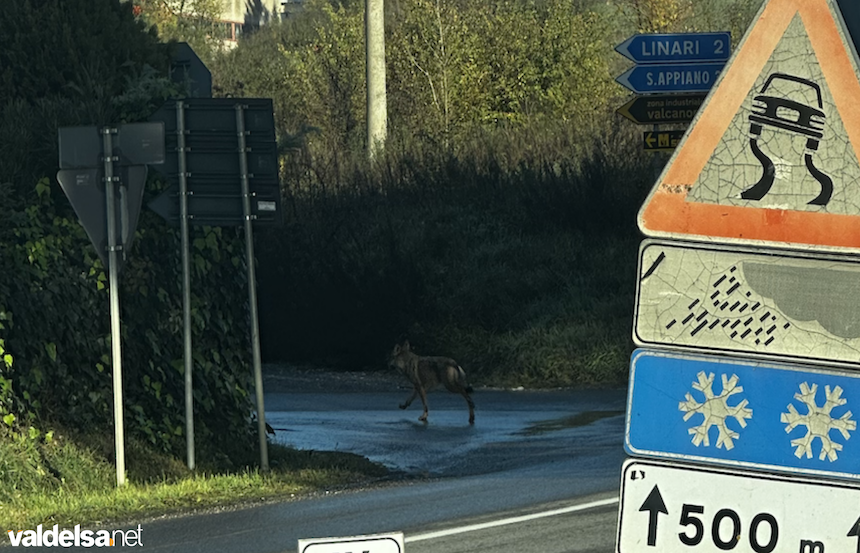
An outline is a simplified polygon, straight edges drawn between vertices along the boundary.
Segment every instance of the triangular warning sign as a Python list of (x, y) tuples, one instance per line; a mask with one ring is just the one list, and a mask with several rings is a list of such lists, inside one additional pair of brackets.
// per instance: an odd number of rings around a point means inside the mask
[(767, 0), (639, 212), (639, 227), (645, 235), (696, 239), (718, 242), (831, 250), (860, 250), (860, 83), (856, 52), (834, 0)]

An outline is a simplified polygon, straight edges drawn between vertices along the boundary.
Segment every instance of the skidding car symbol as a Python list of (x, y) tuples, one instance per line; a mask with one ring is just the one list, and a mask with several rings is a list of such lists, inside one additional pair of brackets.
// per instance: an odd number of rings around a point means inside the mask
[[(830, 178), (813, 165), (813, 152), (817, 151), (823, 133), (826, 116), (822, 110), (823, 102), (819, 85), (806, 79), (781, 73), (775, 73), (769, 76), (759, 95), (754, 98), (753, 113), (749, 116), (751, 137), (750, 144), (753, 153), (762, 165), (763, 175), (756, 184), (741, 193), (741, 199), (760, 201), (770, 190), (774, 182), (775, 174), (775, 167), (771, 159), (757, 145), (764, 126), (769, 126), (807, 137), (806, 150), (804, 157), (807, 170), (821, 185), (821, 191), (817, 197), (807, 203), (811, 205), (826, 206), (829, 202), (833, 192), (833, 184)], [(791, 81), (812, 89), (816, 93), (818, 107), (806, 105), (788, 98), (765, 94), (776, 80)]]

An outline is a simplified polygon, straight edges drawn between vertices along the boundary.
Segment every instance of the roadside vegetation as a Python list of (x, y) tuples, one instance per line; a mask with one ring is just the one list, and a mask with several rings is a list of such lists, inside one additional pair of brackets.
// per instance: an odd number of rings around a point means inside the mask
[(381, 367), (384, 355), (398, 339), (409, 338), (418, 353), (453, 356), (480, 382), (498, 385), (549, 386), (620, 386), (627, 380), (638, 243), (636, 213), (667, 158), (642, 152), (642, 129), (613, 113), (630, 95), (613, 79), (630, 65), (613, 47), (637, 32), (728, 30), (739, 40), (759, 0), (640, 0), (604, 2), (585, 0), (498, 0), (488, 3), (457, 0), (399, 0), (387, 3), (388, 139), (384, 155), (370, 164), (365, 153), (363, 2), (308, 0), (301, 15), (284, 23), (263, 28), (215, 64), (214, 81), (219, 93), (274, 98), (284, 155), (285, 227), (260, 232), (259, 272), (264, 355), (270, 359), (306, 362), (349, 369)]
[[(226, 51), (212, 37), (215, 0), (6, 0), (0, 20), (0, 106), (0, 466), (0, 528), (106, 520), (220, 503), (290, 496), (378, 477), (385, 471), (355, 456), (271, 448), (272, 472), (261, 475), (255, 468), (255, 443), (243, 236), (238, 228), (193, 228), (192, 263), (196, 430), (202, 464), (193, 475), (184, 468), (181, 274), (178, 233), (145, 207), (121, 280), (125, 403), (130, 486), (116, 491), (113, 464), (111, 373), (107, 281), (104, 268), (57, 182), (59, 127), (143, 121), (168, 99), (183, 96), (183, 87), (167, 78), (173, 39), (188, 40), (212, 70), (215, 95), (273, 98), (281, 158), (284, 225), (256, 232), (263, 355), (266, 361), (312, 364), (345, 370), (384, 368), (384, 356), (396, 341), (408, 337), (418, 353), (453, 355), (466, 367), (476, 384), (537, 386), (621, 386), (627, 378), (637, 246), (636, 212), (666, 159), (641, 152), (641, 131), (613, 113), (628, 95), (612, 80), (628, 65), (612, 48), (634, 32), (731, 30), (737, 42), (761, 0), (390, 0), (386, 7), (389, 137), (384, 152), (371, 163), (365, 155), (363, 5), (359, 0), (307, 0), (302, 11), (284, 22), (273, 21)], [(148, 182), (144, 205), (164, 190), (164, 179), (154, 174)], [(196, 9), (196, 15), (176, 16), (182, 5)]]
[(366, 483), (386, 476), (387, 470), (361, 456), (340, 452), (301, 451), (277, 445), (269, 447), (270, 471), (261, 473), (255, 466), (258, 461), (252, 450), (242, 458), (205, 460), (192, 474), (179, 458), (153, 449), (150, 444), (133, 438), (126, 442), (128, 483), (120, 489), (116, 488), (116, 471), (111, 459), (114, 446), (111, 435), (86, 435), (54, 431), (47, 438), (40, 441), (4, 430), (0, 437), (0, 527), (1, 531), (31, 529), (42, 524), (71, 528), (76, 524), (105, 525), (173, 513), (278, 500), (286, 500), (311, 494), (337, 490), (359, 483)]

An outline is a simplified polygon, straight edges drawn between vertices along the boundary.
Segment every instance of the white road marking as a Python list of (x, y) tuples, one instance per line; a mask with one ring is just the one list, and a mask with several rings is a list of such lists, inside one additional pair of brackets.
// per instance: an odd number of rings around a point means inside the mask
[(414, 535), (405, 537), (405, 543), (414, 542), (437, 538), (517, 523), (563, 514), (591, 509), (618, 503), (619, 498), (617, 497), (546, 511), (483, 523)]

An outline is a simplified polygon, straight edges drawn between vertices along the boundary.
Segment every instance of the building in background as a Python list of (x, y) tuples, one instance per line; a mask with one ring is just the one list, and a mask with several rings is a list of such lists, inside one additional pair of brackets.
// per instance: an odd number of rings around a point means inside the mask
[[(134, 5), (134, 16), (145, 18), (148, 24), (156, 25), (164, 38), (169, 39), (189, 40), (182, 32), (202, 28), (207, 37), (220, 39), (228, 46), (234, 46), (243, 34), (251, 33), (262, 25), (287, 18), (301, 10), (305, 0), (132, 0)], [(198, 26), (201, 18), (206, 22), (202, 27)]]
[(272, 21), (286, 18), (300, 9), (304, 0), (222, 0), (224, 6), (220, 23), (223, 33), (224, 40), (234, 44), (243, 33), (251, 32), (255, 29)]

